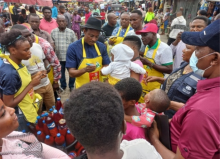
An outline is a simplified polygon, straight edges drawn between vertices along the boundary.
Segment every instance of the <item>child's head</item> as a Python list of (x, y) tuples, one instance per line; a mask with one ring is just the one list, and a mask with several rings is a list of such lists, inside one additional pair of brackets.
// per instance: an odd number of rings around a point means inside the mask
[(159, 89), (156, 89), (152, 91), (145, 95), (144, 99), (146, 104), (146, 107), (149, 108), (154, 111), (158, 113), (160, 113), (166, 111), (167, 109), (170, 105), (170, 100), (167, 95), (163, 90)]
[(142, 92), (142, 87), (141, 85), (136, 79), (132, 78), (126, 78), (118, 82), (115, 86), (116, 90), (120, 93), (123, 103), (124, 109), (125, 109), (131, 106), (134, 106), (137, 101), (138, 101), (141, 96)]
[(134, 54), (134, 51), (128, 46), (124, 44), (118, 44), (112, 48), (111, 52), (113, 57), (112, 59), (115, 61), (129, 61), (133, 58)]
[(141, 41), (139, 37), (135, 35), (130, 35), (132, 36), (126, 36), (123, 41), (123, 45), (124, 44), (130, 47), (134, 50), (138, 50), (139, 51), (141, 47)]

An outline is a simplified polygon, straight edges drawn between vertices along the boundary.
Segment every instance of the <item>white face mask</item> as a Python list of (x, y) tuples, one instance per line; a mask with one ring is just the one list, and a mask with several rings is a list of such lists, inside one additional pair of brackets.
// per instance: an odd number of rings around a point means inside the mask
[(198, 68), (197, 65), (198, 61), (203, 58), (213, 54), (215, 54), (215, 52), (209, 54), (202, 57), (198, 59), (196, 55), (195, 56), (195, 51), (194, 51), (190, 59), (190, 67), (192, 68), (193, 72), (202, 77), (203, 77), (204, 74), (206, 70), (210, 68), (211, 67), (213, 67), (211, 65), (205, 69), (203, 70)]

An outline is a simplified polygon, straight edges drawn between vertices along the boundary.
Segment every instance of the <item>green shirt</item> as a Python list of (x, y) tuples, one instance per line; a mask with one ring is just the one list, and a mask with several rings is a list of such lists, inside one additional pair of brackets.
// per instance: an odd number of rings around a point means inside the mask
[(155, 16), (153, 12), (147, 12), (144, 20), (145, 22), (149, 22), (154, 19)]
[(96, 11), (94, 8), (92, 12), (92, 13), (96, 12), (99, 13), (100, 16), (100, 11), (97, 7)]

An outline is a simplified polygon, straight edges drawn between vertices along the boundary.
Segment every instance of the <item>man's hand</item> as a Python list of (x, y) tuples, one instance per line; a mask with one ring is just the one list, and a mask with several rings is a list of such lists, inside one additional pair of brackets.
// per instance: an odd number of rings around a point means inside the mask
[(177, 35), (176, 40), (172, 43), (174, 46), (178, 46), (177, 45), (181, 40), (181, 36), (183, 32), (179, 32)]
[(151, 142), (153, 141), (151, 140), (159, 139), (159, 130), (158, 130), (156, 121), (154, 119), (154, 121), (151, 127), (148, 132), (148, 136)]
[(96, 67), (97, 66), (88, 66), (86, 67), (85, 68), (85, 72), (91, 72), (95, 71)]
[(151, 67), (152, 63), (147, 59), (143, 57), (140, 56), (140, 59), (143, 64)]
[(110, 39), (109, 38), (109, 43), (110, 45), (114, 45), (114, 42)]
[(52, 84), (54, 91), (59, 89), (59, 85), (58, 82), (53, 82), (53, 86)]

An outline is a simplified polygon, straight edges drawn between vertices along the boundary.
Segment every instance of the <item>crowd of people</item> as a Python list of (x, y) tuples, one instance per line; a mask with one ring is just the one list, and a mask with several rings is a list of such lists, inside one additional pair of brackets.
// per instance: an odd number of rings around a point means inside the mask
[[(166, 13), (160, 8), (156, 13), (151, 6), (145, 14), (141, 7), (130, 11), (121, 12), (119, 16), (111, 8), (103, 9), (94, 5), (92, 10), (90, 6), (75, 8), (72, 14), (62, 5), (50, 7), (42, 7), (43, 19), (30, 7), (30, 14), (26, 15), (25, 11), (19, 9), (19, 5), (15, 4), (12, 9), (14, 14), (22, 13), (20, 17), (14, 15), (13, 20), (14, 24), (9, 31), (5, 31), (5, 22), (0, 18), (0, 42), (1, 46), (0, 63), (0, 159), (15, 158), (70, 158), (66, 153), (40, 142), (30, 131), (30, 125), (35, 125), (38, 116), (44, 111), (49, 111), (55, 104), (60, 92), (68, 89), (72, 93), (64, 104), (64, 116), (69, 130), (87, 152), (76, 158), (79, 159), (137, 159), (141, 158), (148, 159), (169, 159), (173, 158), (182, 159), (216, 159), (220, 157), (220, 99), (220, 20), (220, 16), (216, 15), (214, 19), (209, 19), (203, 10), (199, 10), (188, 26), (183, 13), (184, 7), (177, 10), (175, 19), (170, 19), (170, 7), (166, 7)], [(162, 38), (166, 32), (169, 25), (168, 40), (164, 42)], [(85, 24), (82, 24), (81, 13), (82, 8), (85, 16)], [(165, 117), (163, 122), (159, 120), (160, 116)], [(161, 124), (166, 127), (166, 131), (161, 129)], [(165, 131), (170, 132), (164, 136)], [(163, 141), (168, 141), (168, 146)]]

